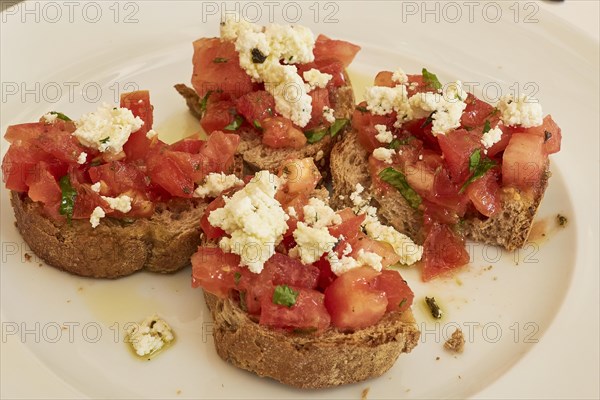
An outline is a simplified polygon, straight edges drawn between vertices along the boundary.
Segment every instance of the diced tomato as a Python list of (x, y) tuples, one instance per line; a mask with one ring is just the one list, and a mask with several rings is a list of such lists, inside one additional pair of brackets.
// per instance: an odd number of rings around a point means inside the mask
[(200, 122), (201, 125), (205, 132), (209, 135), (216, 131), (222, 131), (236, 119), (236, 110), (234, 101), (224, 100), (220, 101), (209, 101), (205, 112)]
[(331, 317), (332, 326), (345, 330), (352, 330), (361, 329), (376, 324), (385, 314), (388, 304), (386, 293), (382, 290), (376, 288), (377, 278), (380, 274), (369, 267), (361, 267), (350, 270), (338, 277), (325, 291), (325, 306)]
[(382, 261), (381, 261), (383, 268), (393, 265), (399, 262), (400, 256), (396, 253), (391, 245), (387, 243), (371, 239), (362, 232), (359, 231), (355, 239), (350, 241), (349, 242), (352, 247), (351, 257), (358, 259), (361, 251), (374, 253), (382, 257)]
[(361, 229), (361, 226), (367, 216), (365, 214), (359, 215), (355, 215), (353, 211), (349, 208), (347, 208), (337, 212), (340, 216), (342, 220), (341, 224), (335, 225), (330, 226), (328, 229), (331, 235), (337, 238), (344, 236), (345, 240), (351, 241), (355, 239), (358, 235)]
[(435, 175), (435, 169), (431, 168), (424, 161), (418, 161), (411, 165), (407, 165), (404, 169), (404, 173), (407, 181), (411, 188), (413, 188), (417, 193), (423, 197), (431, 198), (435, 197), (434, 191)]
[(464, 239), (457, 234), (447, 225), (434, 222), (428, 229), (424, 245), (424, 264), (422, 272), (422, 280), (427, 281), (446, 273), (466, 264), (469, 262), (469, 256), (465, 249)]
[(229, 41), (223, 41), (219, 38), (202, 38), (193, 43), (194, 48), (192, 84), (201, 99), (211, 90), (218, 97), (229, 99), (234, 99), (240, 97), (253, 90), (254, 86), (249, 75), (240, 67), (238, 54), (233, 43)]
[(543, 147), (547, 154), (552, 154), (560, 151), (562, 138), (561, 129), (554, 121), (551, 116), (552, 115), (548, 115), (543, 119), (543, 124), (537, 127), (528, 128), (524, 130), (525, 133), (532, 134), (543, 138), (544, 142)]
[(432, 224), (434, 221), (439, 223), (451, 225), (455, 224), (459, 222), (459, 217), (456, 211), (453, 210), (428, 201), (429, 200), (423, 200), (424, 209), (424, 213), (423, 218), (424, 224), (428, 226)]
[(396, 114), (392, 113), (384, 116), (374, 115), (366, 110), (366, 102), (361, 102), (356, 108), (353, 113), (353, 127), (357, 130), (360, 143), (368, 152), (372, 152), (376, 148), (381, 147), (381, 142), (374, 137), (379, 133), (375, 128), (375, 125), (385, 125), (388, 130), (393, 130), (393, 125), (396, 120)]
[(480, 135), (476, 136), (473, 132), (469, 132), (463, 129), (450, 131), (444, 135), (438, 135), (438, 139), (445, 161), (450, 173), (451, 178), (454, 183), (460, 184), (466, 180), (469, 175), (469, 161), (472, 154), (477, 148), (483, 157), (483, 148), (480, 139)]
[(73, 210), (73, 219), (88, 219), (96, 207), (100, 207), (106, 211), (110, 211), (111, 209), (106, 202), (106, 201), (101, 198), (100, 195), (92, 190), (89, 184), (82, 184), (73, 179), (73, 173), (70, 173), (72, 187), (77, 191), (77, 195), (75, 199)]
[(316, 61), (328, 58), (334, 58), (341, 62), (346, 69), (351, 63), (360, 49), (360, 46), (341, 40), (334, 40), (324, 35), (320, 34), (316, 40), (313, 52)]
[(138, 191), (144, 193), (147, 187), (145, 175), (138, 167), (132, 164), (119, 161), (114, 161), (109, 163), (103, 164), (89, 168), (88, 172), (93, 183), (99, 182), (104, 183), (102, 193), (104, 196), (117, 196), (130, 190)]
[(459, 192), (459, 186), (455, 185), (451, 180), (448, 172), (446, 168), (438, 168), (435, 175), (433, 190), (434, 197), (428, 199), (438, 205), (445, 207), (455, 212), (462, 217), (466, 210), (466, 206), (468, 202), (468, 198), (466, 194)]
[(219, 208), (221, 208), (226, 204), (222, 195), (213, 200), (206, 208), (202, 217), (200, 223), (201, 228), (205, 235), (207, 239), (211, 240), (225, 236), (226, 232), (222, 229), (218, 227), (215, 227), (209, 223), (208, 218), (211, 212)]
[(202, 171), (204, 175), (213, 172), (228, 172), (232, 168), (234, 161), (234, 156), (240, 141), (240, 137), (236, 134), (225, 133), (218, 131), (212, 133), (208, 138), (204, 147), (201, 149), (200, 154), (203, 158)]
[(501, 204), (499, 196), (499, 188), (498, 179), (493, 170), (490, 170), (482, 177), (476, 180), (469, 185), (466, 190), (468, 196), (477, 210), (482, 214), (488, 217), (492, 216), (501, 210)]
[(193, 137), (188, 137), (170, 145), (169, 148), (170, 150), (184, 152), (192, 154), (197, 154), (206, 146), (206, 141), (204, 140)]
[(303, 132), (293, 126), (292, 122), (288, 119), (284, 117), (271, 117), (261, 121), (261, 125), (263, 130), (262, 143), (271, 148), (286, 148), (301, 149), (306, 144), (307, 139)]
[(275, 105), (274, 97), (269, 93), (263, 90), (248, 93), (237, 99), (236, 106), (238, 113), (242, 115), (250, 124), (254, 124), (274, 115)]
[(62, 162), (73, 164), (77, 164), (79, 156), (82, 152), (92, 153), (93, 151), (87, 148), (84, 148), (72, 134), (75, 130), (74, 123), (67, 123), (61, 121), (56, 123), (44, 126), (44, 132), (40, 135), (30, 140), (29, 142), (45, 152), (51, 155), (56, 159)]
[(380, 71), (376, 76), (374, 80), (374, 85), (377, 86), (386, 87), (390, 87), (392, 88), (399, 84), (392, 79), (393, 73), (394, 72), (388, 71)]
[(432, 150), (439, 151), (440, 147), (439, 146), (438, 140), (432, 133), (432, 124), (428, 122), (426, 118), (414, 120), (406, 122), (402, 126), (402, 131), (412, 136), (413, 136), (422, 141), (424, 147)]
[[(156, 151), (151, 151), (147, 160), (148, 175), (153, 182), (159, 185), (172, 195), (178, 197), (191, 198), (194, 190), (194, 182), (188, 173), (188, 168), (182, 169), (181, 162), (178, 155), (186, 155), (191, 156), (188, 153), (176, 152), (168, 150)], [(202, 169), (199, 165), (198, 170)]]
[(505, 125), (500, 125), (500, 129), (503, 131), (500, 141), (491, 146), (487, 151), (487, 155), (490, 157), (494, 157), (505, 150), (509, 142), (513, 132), (515, 128), (503, 126)]
[(192, 269), (192, 287), (201, 287), (208, 292), (225, 299), (228, 295), (230, 290), (235, 289), (236, 274), (239, 270), (240, 256), (230, 253), (224, 253), (220, 248), (212, 247), (199, 247), (197, 252), (191, 257)]
[(548, 158), (543, 146), (545, 141), (542, 137), (525, 133), (514, 133), (503, 155), (502, 172), (502, 182), (504, 186), (512, 186), (524, 190), (532, 189), (538, 190), (541, 183), (542, 174), (545, 173), (548, 162)]
[[(2, 175), (7, 189), (19, 192), (27, 192), (28, 186), (26, 182), (29, 176), (35, 173), (35, 166), (42, 161), (48, 163), (52, 162), (53, 157), (36, 147), (28, 145), (27, 143), (21, 143), (17, 144), (12, 144), (7, 151), (2, 162)], [(64, 164), (62, 175), (66, 174), (66, 164)]]
[(324, 88), (317, 88), (308, 93), (312, 99), (312, 106), (311, 119), (304, 129), (309, 130), (313, 129), (317, 127), (327, 127), (331, 124), (323, 117), (323, 111), (324, 107), (331, 107), (329, 96), (329, 91)]
[(277, 198), (279, 199), (281, 195), (294, 196), (301, 194), (310, 195), (322, 177), (318, 169), (311, 158), (306, 158), (304, 159), (292, 159), (287, 161), (282, 164), (279, 175), (286, 177), (285, 185), (280, 188)]
[(332, 272), (330, 263), (326, 255), (323, 255), (314, 265), (319, 268), (318, 284), (317, 286), (319, 290), (323, 291), (338, 277)]
[(377, 278), (376, 288), (385, 292), (388, 301), (387, 310), (388, 312), (397, 311), (402, 312), (410, 308), (413, 302), (414, 294), (406, 282), (397, 271), (389, 270), (383, 270)]
[(134, 116), (138, 117), (144, 121), (144, 125), (137, 131), (132, 133), (123, 147), (128, 160), (138, 160), (143, 159), (146, 155), (150, 146), (151, 140), (146, 137), (146, 133), (152, 129), (153, 121), (153, 107), (150, 102), (150, 96), (147, 90), (121, 94), (120, 106), (128, 109), (132, 112)]
[(4, 137), (9, 143), (24, 142), (30, 142), (37, 138), (49, 129), (49, 126), (39, 122), (29, 123), (14, 125), (8, 127)]
[(328, 89), (344, 86), (346, 83), (345, 67), (341, 62), (334, 58), (323, 58), (310, 63), (302, 64), (297, 65), (299, 75), (303, 78), (303, 73), (312, 69), (316, 69), (323, 73), (333, 75), (327, 86)]
[[(466, 101), (465, 99), (466, 107), (461, 118), (461, 126), (472, 129), (484, 125), (486, 120), (493, 122), (490, 118), (494, 108), (493, 106), (484, 101), (479, 99), (469, 92)], [(490, 127), (494, 128), (495, 124)]]
[(47, 164), (43, 161), (40, 161), (35, 167), (34, 173), (27, 176), (26, 179), (26, 183), (29, 188), (28, 195), (32, 200), (41, 202), (48, 206), (52, 205), (57, 206), (61, 200), (62, 194), (61, 190), (54, 176), (49, 172)]
[(408, 74), (408, 96), (410, 97), (417, 93), (432, 91), (432, 88), (425, 84), (425, 81), (422, 75), (418, 74), (414, 75)]
[(278, 328), (289, 329), (301, 329), (321, 331), (327, 329), (330, 325), (331, 319), (324, 305), (324, 295), (318, 291), (294, 287), (290, 288), (298, 293), (295, 304), (289, 307), (273, 303), (273, 294), (275, 289), (273, 288), (262, 298), (259, 324)]

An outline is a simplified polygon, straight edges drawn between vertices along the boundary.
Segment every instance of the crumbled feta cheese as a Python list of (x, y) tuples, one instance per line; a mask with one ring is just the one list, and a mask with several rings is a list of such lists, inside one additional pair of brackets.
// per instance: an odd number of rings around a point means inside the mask
[(336, 120), (334, 113), (334, 111), (332, 108), (325, 106), (324, 105), (323, 112), (323, 117), (324, 117), (326, 121), (333, 124)]
[(158, 136), (158, 134), (155, 130), (151, 129), (146, 133), (146, 137), (149, 139), (152, 139)]
[(418, 82), (412, 82), (411, 84), (410, 82), (409, 89), (414, 91), (415, 90), (417, 89), (419, 85)]
[(412, 111), (408, 99), (406, 87), (403, 85), (398, 85), (393, 88), (376, 86), (367, 88), (365, 92), (365, 99), (367, 103), (367, 109), (376, 115), (386, 115), (396, 111), (398, 121), (404, 121), (412, 119)]
[(542, 125), (543, 121), (543, 116), (542, 107), (536, 99), (526, 95), (522, 95), (517, 99), (510, 95), (501, 96), (497, 106), (501, 114), (501, 121), (507, 126), (511, 126), (520, 125), (526, 128)]
[(101, 182), (97, 182), (97, 183), (91, 185), (91, 188), (94, 192), (99, 193), (101, 188)]
[[(293, 65), (281, 65), (280, 60), (285, 64), (306, 63), (314, 61), (313, 51), (315, 43), (315, 37), (309, 29), (298, 25), (292, 26), (284, 26), (273, 24), (264, 28), (246, 21), (237, 16), (230, 15), (221, 24), (221, 39), (233, 41), (239, 55), (240, 65), (255, 82), (265, 82), (265, 89), (274, 96), (276, 111), (299, 126), (304, 128), (311, 119), (312, 105), (312, 99), (308, 94), (304, 82)], [(261, 63), (255, 63), (253, 59), (253, 53), (259, 51), (266, 59)]]
[(418, 157), (418, 160), (421, 161), (423, 160), (423, 156), (421, 153)]
[(482, 135), (481, 142), (484, 145), (485, 149), (489, 149), (491, 147), (496, 143), (498, 143), (501, 139), (503, 132), (497, 125), (495, 128), (491, 129), (487, 132)]
[(303, 207), (304, 215), (304, 222), (310, 226), (317, 228), (321, 228), (333, 225), (339, 225), (342, 221), (341, 217), (330, 207), (321, 200), (316, 198), (310, 198), (308, 204)]
[(342, 256), (342, 258), (339, 258), (336, 252), (330, 251), (327, 257), (329, 261), (332, 272), (337, 276), (339, 276), (352, 269), (359, 267), (360, 265), (358, 261), (355, 258), (347, 256)]
[(105, 213), (103, 209), (101, 207), (97, 206), (93, 211), (90, 217), (90, 223), (92, 227), (92, 228), (96, 228), (99, 224), (100, 223), (100, 219), (105, 217)]
[(227, 175), (223, 173), (209, 173), (205, 178), (203, 184), (197, 187), (194, 192), (194, 197), (204, 198), (207, 197), (217, 197), (223, 192), (234, 187), (243, 185), (243, 181), (233, 174)]
[(113, 210), (118, 211), (124, 213), (131, 211), (132, 205), (131, 207), (132, 198), (127, 195), (122, 195), (117, 197), (113, 197), (101, 196), (109, 205)]
[(400, 68), (399, 68), (393, 73), (392, 77), (392, 81), (396, 82), (400, 84), (404, 84), (408, 83), (408, 77), (404, 71)]
[(134, 350), (138, 356), (146, 356), (156, 352), (174, 340), (174, 335), (170, 326), (163, 320), (154, 315), (145, 319), (141, 324), (129, 324), (127, 328), (127, 334), (126, 341), (131, 344)]
[(432, 133), (436, 136), (439, 134), (444, 134), (459, 127), (461, 118), (466, 105), (463, 99), (466, 99), (467, 94), (462, 88), (461, 81), (445, 85), (443, 93), (431, 93), (433, 92), (418, 93), (411, 97), (409, 101), (415, 119), (428, 117), (431, 116), (432, 120)]
[(392, 164), (393, 161), (392, 158), (395, 153), (395, 150), (386, 148), (384, 147), (378, 147), (380, 148), (376, 148), (373, 152), (373, 157), (378, 160), (385, 162), (387, 164)]
[(297, 218), (298, 218), (298, 215), (295, 209), (295, 208), (290, 206), (287, 211), (288, 211), (287, 213), (290, 217)]
[(42, 117), (45, 122), (51, 124), (55, 122), (56, 122), (58, 115), (55, 113), (49, 113), (51, 112), (44, 114), (43, 117)]
[(377, 123), (374, 127), (378, 133), (375, 137), (380, 143), (391, 143), (393, 140), (393, 136), (392, 132), (388, 130), (386, 125), (378, 124)]
[(359, 264), (363, 266), (367, 266), (371, 267), (377, 271), (381, 271), (383, 267), (382, 268), (382, 263), (383, 257), (373, 252), (368, 252), (363, 249), (359, 249), (357, 256), (357, 260)]
[(333, 78), (333, 75), (325, 73), (323, 73), (317, 69), (313, 68), (304, 72), (303, 75), (304, 80), (306, 81), (309, 87), (309, 92), (317, 88), (325, 88), (330, 80)]
[(275, 246), (279, 244), (288, 228), (286, 221), (289, 217), (275, 198), (276, 193), (281, 183), (278, 177), (266, 171), (260, 171), (255, 176), (245, 187), (234, 194), (231, 198), (225, 197), (225, 206), (212, 211), (207, 219), (212, 226), (221, 228), (231, 236), (222, 238), (218, 244), (224, 251), (233, 253), (241, 256), (241, 265), (247, 266), (252, 273), (261, 273), (265, 262), (275, 253)]
[(394, 250), (400, 257), (400, 263), (407, 265), (411, 265), (420, 260), (423, 253), (423, 247), (416, 244), (407, 236), (399, 232), (392, 227), (381, 224), (376, 218), (366, 218), (364, 226), (368, 236), (375, 240), (386, 242), (392, 246)]
[(77, 162), (79, 164), (85, 164), (85, 163), (87, 159), (87, 153), (85, 152), (81, 152), (78, 157)]
[(361, 207), (364, 205), (365, 201), (361, 195), (364, 192), (365, 188), (359, 183), (357, 183), (355, 187), (355, 191), (350, 194), (350, 199), (355, 207)]
[(113, 107), (107, 104), (103, 104), (96, 112), (89, 113), (85, 115), (79, 120), (75, 122), (77, 128), (73, 135), (85, 146), (99, 150), (101, 152), (106, 152), (110, 154), (118, 154), (122, 152), (123, 146), (127, 141), (130, 135), (140, 129), (144, 123), (139, 117), (135, 117), (129, 109)]
[(326, 227), (317, 228), (315, 227), (311, 227), (303, 222), (299, 222), (295, 231), (294, 229), (293, 236), (297, 245), (294, 249), (297, 249), (292, 254), (296, 253), (302, 262), (303, 263), (308, 265), (313, 263), (320, 259), (323, 254), (330, 252), (333, 248), (337, 241), (336, 238), (331, 235)]

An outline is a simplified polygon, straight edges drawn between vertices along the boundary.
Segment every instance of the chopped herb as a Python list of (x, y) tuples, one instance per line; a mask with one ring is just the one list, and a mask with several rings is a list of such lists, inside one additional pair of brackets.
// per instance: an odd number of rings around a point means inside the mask
[(60, 112), (52, 111), (48, 113), (52, 115), (56, 115), (58, 119), (60, 119), (64, 121), (72, 121), (69, 117), (62, 113)]
[(491, 125), (489, 120), (486, 120), (484, 126), (482, 133), (483, 135), (491, 130)]
[(388, 148), (395, 150), (396, 150), (402, 145), (406, 145), (415, 138), (412, 136), (408, 136), (408, 137), (401, 139), (396, 138), (392, 140), (388, 146)]
[(403, 298), (399, 304), (398, 308), (402, 308), (405, 303), (407, 302), (407, 298)]
[(348, 119), (336, 119), (334, 123), (330, 126), (329, 131), (331, 137), (335, 137), (346, 125), (349, 121)]
[(217, 58), (213, 59), (213, 63), (227, 63), (228, 61), (228, 59), (220, 57), (215, 57)]
[(182, 188), (183, 193), (186, 194), (191, 194), (192, 191), (191, 190), (189, 187), (186, 186)]
[(422, 201), (421, 197), (410, 186), (407, 181), (405, 176), (402, 172), (398, 171), (391, 167), (388, 167), (379, 173), (379, 177), (384, 181), (396, 188), (405, 199), (411, 207), (415, 209), (418, 208)]
[(60, 179), (59, 184), (62, 193), (61, 197), (61, 201), (59, 209), (59, 213), (62, 215), (66, 215), (69, 225), (71, 224), (71, 220), (73, 215), (75, 200), (77, 196), (77, 192), (72, 186), (69, 176), (65, 175)]
[(257, 48), (253, 48), (251, 51), (252, 59), (253, 63), (260, 64), (264, 63), (265, 59), (266, 61), (267, 56), (263, 53)]
[(263, 129), (261, 124), (260, 121), (256, 120), (253, 121), (253, 126), (257, 129), (262, 131)]
[(202, 115), (204, 114), (207, 108), (208, 99), (213, 92), (212, 90), (208, 90), (205, 95), (200, 101), (200, 111)]
[(559, 213), (556, 217), (557, 222), (559, 226), (563, 227), (567, 225), (568, 221), (567, 217), (564, 216), (560, 214)]
[(546, 142), (552, 137), (552, 133), (546, 130), (544, 132), (544, 142)]
[(430, 310), (433, 317), (433, 318), (437, 319), (441, 319), (442, 317), (442, 311), (439, 306), (438, 306), (434, 297), (428, 298), (430, 297), (425, 297), (425, 301)]
[(222, 129), (229, 131), (236, 131), (241, 126), (243, 122), (243, 118), (239, 115), (236, 115), (233, 121), (225, 127)]
[(293, 306), (296, 302), (299, 292), (292, 289), (286, 285), (278, 285), (275, 289), (272, 300), (274, 304), (285, 306), (289, 308)]
[(90, 163), (90, 167), (93, 167), (98, 166), (102, 163), (102, 159), (101, 158), (97, 158), (91, 161), (93, 162)]
[(436, 112), (437, 111), (433, 111), (425, 120), (423, 123), (420, 128), (423, 129), (427, 127), (427, 126), (432, 124), (433, 120), (433, 116)]
[(234, 282), (236, 286), (238, 285), (242, 276), (241, 273), (237, 272), (235, 272), (234, 277)]
[(293, 60), (294, 56), (292, 55), (288, 58), (288, 62), (291, 62)]
[(500, 113), (500, 110), (496, 107), (494, 107), (494, 108), (490, 113), (489, 117), (491, 118), (495, 116)]
[(368, 109), (366, 107), (362, 106), (356, 106), (355, 109), (360, 112), (363, 113), (369, 112), (368, 111)]
[(487, 171), (496, 166), (496, 162), (488, 158), (481, 158), (480, 149), (474, 150), (469, 159), (469, 169), (472, 173), (468, 180), (464, 183), (459, 192), (459, 193), (463, 193), (469, 185), (475, 181), (483, 176)]
[(320, 128), (312, 130), (306, 131), (304, 133), (307, 139), (308, 143), (312, 144), (318, 142), (323, 139), (328, 132), (328, 128)]
[(107, 137), (102, 139), (99, 142), (102, 144), (106, 144), (110, 139), (110, 137)]
[(438, 90), (442, 88), (442, 85), (435, 74), (431, 73), (425, 68), (423, 68), (422, 71), (423, 78), (425, 83), (431, 88), (435, 90)]

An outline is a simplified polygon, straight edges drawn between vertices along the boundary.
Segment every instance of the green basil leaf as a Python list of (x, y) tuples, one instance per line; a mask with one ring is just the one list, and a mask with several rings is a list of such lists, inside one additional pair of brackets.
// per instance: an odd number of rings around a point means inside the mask
[(257, 48), (254, 48), (251, 50), (251, 54), (253, 63), (260, 64), (264, 63), (267, 57), (261, 50)]
[(239, 115), (236, 115), (233, 121), (225, 127), (224, 126), (224, 130), (231, 131), (236, 131), (241, 126), (243, 122), (243, 118)]
[(69, 224), (71, 224), (74, 208), (75, 200), (77, 196), (77, 192), (72, 186), (69, 176), (65, 175), (60, 179), (59, 184), (62, 193), (61, 197), (61, 201), (59, 209), (59, 213), (66, 216)]
[(484, 126), (482, 133), (483, 135), (491, 130), (491, 125), (489, 120), (486, 120)]
[(220, 57), (215, 57), (217, 58), (213, 59), (213, 63), (227, 63), (228, 61), (228, 59)]
[(433, 111), (426, 119), (423, 123), (420, 128), (423, 129), (427, 127), (427, 126), (432, 124), (433, 120), (433, 116), (436, 112), (437, 111)]
[(469, 171), (472, 172), (477, 168), (480, 162), (481, 158), (481, 154), (480, 149), (475, 149), (470, 156), (469, 161)]
[(256, 120), (254, 120), (253, 123), (254, 127), (257, 129), (262, 131), (263, 129), (261, 124), (260, 121)]
[(408, 137), (401, 139), (396, 138), (392, 140), (388, 146), (389, 149), (397, 150), (401, 145), (406, 145), (416, 137), (412, 136), (408, 136)]
[(200, 111), (202, 115), (204, 114), (207, 108), (208, 99), (213, 92), (212, 90), (208, 90), (205, 95), (200, 101)]
[(331, 137), (335, 137), (346, 125), (349, 121), (348, 119), (336, 119), (334, 123), (330, 126), (329, 131)]
[(459, 193), (463, 193), (469, 185), (475, 181), (483, 176), (488, 171), (492, 168), (496, 166), (496, 162), (488, 158), (484, 158), (478, 162), (478, 164), (474, 170), (470, 178), (464, 183), (459, 192)]
[(435, 90), (438, 90), (442, 88), (442, 85), (439, 80), (435, 74), (431, 73), (425, 68), (423, 68), (422, 71), (423, 78), (425, 83), (431, 88)]
[(110, 139), (110, 137), (107, 137), (102, 139), (99, 142), (102, 144), (106, 144)]
[(307, 142), (311, 144), (316, 143), (323, 139), (328, 132), (328, 128), (319, 128), (317, 129), (316, 129), (304, 132), (305, 135), (307, 139)]
[(234, 282), (236, 286), (238, 285), (242, 276), (240, 272), (235, 272), (234, 277)]
[(60, 112), (52, 111), (48, 114), (56, 115), (58, 119), (60, 119), (64, 121), (72, 121), (69, 117), (62, 113)]
[(405, 199), (411, 207), (415, 209), (418, 208), (422, 201), (421, 197), (412, 189), (406, 180), (405, 176), (402, 172), (398, 171), (391, 167), (388, 167), (379, 173), (379, 175), (382, 180), (396, 188)]
[(272, 300), (274, 304), (285, 306), (289, 308), (293, 306), (296, 302), (299, 292), (294, 290), (286, 285), (278, 285), (275, 289)]

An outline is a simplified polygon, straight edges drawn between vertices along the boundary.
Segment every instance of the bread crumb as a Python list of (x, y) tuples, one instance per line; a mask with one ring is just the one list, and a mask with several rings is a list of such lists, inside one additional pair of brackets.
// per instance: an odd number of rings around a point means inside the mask
[(364, 389), (363, 390), (361, 394), (361, 400), (367, 400), (368, 392), (369, 394), (370, 387), (368, 387)]
[(179, 395), (183, 392), (179, 389), (177, 391), (176, 389), (176, 394)]
[(24, 253), (24, 257), (27, 262), (30, 262), (32, 257), (29, 253), (25, 252), (27, 253)]
[(38, 263), (38, 267), (43, 267), (43, 264), (42, 263)]
[(69, 303), (72, 301), (69, 299), (67, 299), (66, 302)]
[(560, 214), (557, 214), (556, 219), (557, 223), (560, 227), (564, 227), (567, 225), (568, 221), (568, 219), (564, 216)]
[(77, 291), (80, 292), (84, 291), (83, 290), (83, 287), (79, 286), (81, 287), (78, 287)]
[(440, 358), (438, 355), (436, 358), (436, 361), (439, 361), (440, 359)]
[(490, 265), (486, 267), (485, 266), (484, 271), (488, 271), (492, 269), (493, 267), (494, 266)]
[(450, 351), (457, 353), (462, 353), (464, 349), (465, 340), (461, 329), (457, 328), (452, 335), (444, 344), (444, 348)]

